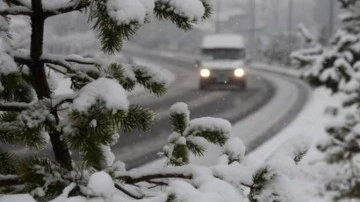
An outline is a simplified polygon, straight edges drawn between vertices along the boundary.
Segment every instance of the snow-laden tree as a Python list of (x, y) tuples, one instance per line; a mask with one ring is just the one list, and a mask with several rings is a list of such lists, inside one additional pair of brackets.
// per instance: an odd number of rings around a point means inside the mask
[(359, 164), (360, 150), (360, 108), (360, 14), (360, 1), (356, 0), (338, 0), (344, 12), (340, 17), (342, 21), (342, 25), (329, 46), (320, 46), (311, 36), (303, 26), (299, 29), (309, 44), (309, 48), (292, 53), (292, 57), (296, 63), (305, 68), (303, 78), (309, 81), (309, 83), (315, 86), (324, 86), (330, 89), (335, 94), (340, 94), (344, 96), (343, 106), (333, 112), (330, 123), (325, 126), (328, 137), (318, 143), (318, 149), (325, 154), (325, 159), (335, 171), (336, 175), (330, 176), (326, 188), (337, 193), (335, 199), (348, 198), (360, 198), (360, 168)]
[[(173, 130), (160, 155), (166, 159), (166, 164), (162, 167), (154, 169), (148, 167), (126, 171), (124, 163), (114, 158), (111, 148), (120, 138), (120, 134), (137, 129), (148, 131), (153, 118), (152, 110), (130, 104), (127, 98), (127, 92), (132, 91), (136, 85), (140, 85), (152, 93), (162, 95), (166, 90), (166, 81), (148, 68), (142, 66), (120, 63), (118, 55), (124, 41), (129, 39), (142, 25), (149, 22), (152, 16), (160, 20), (169, 20), (182, 29), (187, 30), (194, 24), (210, 16), (211, 8), (206, 0), (12, 0), (2, 0), (0, 5), (0, 145), (13, 145), (27, 147), (28, 156), (13, 154), (10, 146), (2, 147), (0, 155), (0, 199), (7, 201), (46, 201), (134, 201), (197, 201), (242, 201), (249, 197), (251, 201), (264, 201), (265, 198), (271, 201), (302, 201), (287, 191), (290, 173), (282, 172), (291, 170), (302, 157), (306, 149), (306, 144), (294, 144), (291, 150), (278, 152), (255, 173), (243, 164), (245, 152), (244, 143), (238, 138), (232, 137), (231, 124), (226, 120), (208, 117), (192, 119), (185, 103), (174, 104), (170, 110), (170, 119)], [(82, 11), (88, 18), (100, 42), (101, 48), (106, 55), (91, 58), (78, 55), (47, 54), (43, 48), (45, 22), (49, 17)], [(31, 29), (29, 50), (14, 48), (9, 27), (17, 15), (28, 17)], [(222, 152), (218, 164), (208, 167), (192, 164), (192, 156), (205, 155), (208, 144), (218, 145)], [(60, 75), (71, 80), (72, 93), (59, 93), (54, 78)], [(246, 195), (244, 189), (250, 189), (250, 195)], [(279, 163), (289, 165), (279, 167)], [(31, 195), (13, 195), (26, 193)]]

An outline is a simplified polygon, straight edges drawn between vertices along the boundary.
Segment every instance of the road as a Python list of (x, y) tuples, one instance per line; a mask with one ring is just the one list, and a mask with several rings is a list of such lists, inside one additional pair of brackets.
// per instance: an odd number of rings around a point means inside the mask
[[(219, 89), (204, 91), (198, 89), (198, 80), (197, 71), (193, 65), (193, 60), (184, 58), (160, 56), (149, 52), (146, 53), (132, 52), (144, 60), (148, 61), (152, 64), (158, 65), (172, 71), (176, 76), (175, 82), (169, 86), (167, 94), (161, 97), (151, 96), (144, 93), (134, 97), (130, 98), (131, 103), (135, 103), (148, 107), (156, 112), (156, 118), (150, 134), (144, 134), (143, 132), (137, 131), (127, 134), (123, 134), (119, 140), (119, 143), (113, 147), (113, 151), (117, 158), (125, 162), (128, 169), (136, 167), (159, 158), (157, 154), (166, 142), (171, 130), (169, 122), (169, 114), (168, 110), (172, 104), (182, 101), (188, 104), (191, 114), (191, 118), (209, 116), (227, 119), (240, 131), (237, 135), (243, 139), (248, 146), (248, 151), (252, 150), (271, 137), (288, 124), (298, 113), (302, 108), (308, 99), (309, 90), (307, 86), (297, 79), (282, 75), (249, 68), (248, 89), (244, 92), (225, 89)], [(276, 108), (268, 109), (269, 105)], [(253, 117), (257, 114), (260, 118)], [(262, 110), (264, 114), (258, 113)], [(241, 122), (247, 124), (242, 126)]]

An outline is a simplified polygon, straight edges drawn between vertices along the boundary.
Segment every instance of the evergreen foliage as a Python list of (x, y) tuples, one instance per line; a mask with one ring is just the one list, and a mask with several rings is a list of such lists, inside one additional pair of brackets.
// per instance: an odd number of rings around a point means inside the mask
[[(185, 103), (178, 103), (172, 106), (172, 111), (170, 115), (170, 119), (172, 127), (174, 131), (170, 137), (167, 145), (163, 149), (162, 154), (168, 159), (168, 163), (175, 166), (181, 166), (185, 165), (189, 163), (189, 154), (191, 153), (197, 156), (201, 156), (205, 153), (205, 148), (204, 144), (207, 142), (220, 146), (223, 146), (229, 138), (231, 131), (226, 127), (231, 125), (225, 120), (207, 117), (205, 117), (206, 121), (198, 121), (202, 119), (195, 119), (190, 121), (190, 113)], [(213, 127), (210, 123), (215, 123), (218, 126)], [(207, 124), (201, 124), (206, 122)]]
[[(119, 137), (118, 133), (124, 133), (139, 129), (148, 132), (153, 119), (152, 111), (138, 105), (131, 105), (122, 109), (109, 108), (105, 100), (98, 98), (84, 111), (71, 106), (86, 86), (97, 80), (104, 78), (115, 80), (127, 91), (132, 91), (136, 85), (142, 86), (150, 92), (159, 96), (166, 92), (166, 82), (158, 78), (145, 67), (128, 64), (122, 64), (115, 60), (111, 62), (77, 56), (72, 58), (65, 55), (41, 56), (44, 32), (38, 27), (44, 25), (43, 19), (73, 11), (85, 11), (89, 16), (89, 22), (93, 24), (93, 30), (98, 34), (102, 50), (107, 54), (114, 54), (121, 50), (123, 42), (127, 40), (145, 23), (150, 22), (152, 13), (147, 13), (144, 22), (134, 20), (124, 23), (111, 16), (108, 11), (107, 0), (76, 0), (51, 8), (45, 2), (38, 0), (31, 0), (32, 8), (22, 1), (0, 1), (1, 10), (0, 17), (0, 66), (0, 97), (1, 101), (0, 128), (0, 141), (5, 144), (14, 144), (26, 146), (33, 151), (44, 151), (51, 144), (56, 160), (44, 157), (30, 157), (30, 159), (20, 159), (8, 151), (1, 151), (0, 156), (1, 161), (0, 176), (9, 174), (17, 175), (18, 179), (14, 180), (16, 189), (9, 189), (11, 182), (8, 187), (0, 187), (0, 191), (16, 193), (26, 191), (42, 201), (49, 200), (61, 194), (63, 189), (75, 180), (70, 172), (82, 172), (81, 169), (92, 170), (102, 170), (113, 164), (108, 158), (109, 147), (115, 144)], [(30, 16), (32, 29), (32, 45), (29, 52), (12, 49), (8, 17), (12, 14)], [(160, 20), (170, 20), (185, 30), (191, 28), (191, 24), (210, 17), (211, 8), (207, 0), (202, 1), (205, 11), (202, 19), (192, 19), (183, 14), (177, 13), (175, 6), (166, 1), (154, 1), (155, 5), (154, 13)], [(71, 79), (74, 95), (53, 95), (48, 82), (50, 78), (45, 72), (55, 71)], [(77, 161), (72, 160), (71, 152), (79, 153), (80, 157)], [(24, 186), (17, 186), (21, 182)]]
[(338, 0), (345, 13), (341, 14), (342, 25), (328, 46), (320, 46), (314, 39), (306, 40), (309, 44), (309, 48), (292, 53), (292, 57), (299, 66), (306, 69), (302, 77), (310, 82), (313, 86), (320, 87), (324, 86), (329, 89), (335, 94), (341, 94), (346, 97), (343, 101), (343, 106), (336, 110), (339, 112), (332, 114), (332, 121), (325, 127), (328, 137), (318, 144), (317, 148), (325, 154), (324, 158), (342, 179), (332, 176), (326, 186), (328, 190), (337, 192), (335, 199), (338, 200), (346, 198), (352, 199), (359, 198), (359, 181), (360, 177), (358, 159), (360, 153), (359, 134), (358, 128), (360, 123), (359, 115), (360, 87), (359, 76), (360, 52), (359, 48), (360, 42), (360, 23), (359, 19), (360, 3), (358, 0)]
[[(128, 101), (126, 92), (132, 91), (137, 84), (159, 97), (166, 92), (166, 82), (149, 69), (142, 66), (120, 63), (114, 56), (104, 62), (97, 58), (86, 58), (79, 55), (55, 55), (43, 53), (44, 29), (46, 18), (77, 11), (84, 11), (98, 36), (103, 52), (110, 55), (120, 51), (123, 43), (128, 39), (144, 24), (153, 20), (152, 15), (159, 20), (170, 20), (181, 29), (188, 30), (196, 23), (209, 17), (211, 13), (211, 7), (207, 0), (198, 0), (204, 11), (201, 16), (184, 13), (181, 3), (186, 1), (154, 0), (154, 8), (150, 9), (144, 6), (145, 18), (140, 20), (137, 16), (126, 21), (119, 20), (117, 14), (119, 8), (113, 9), (110, 15), (109, 1), (120, 3), (127, 1), (128, 4), (118, 4), (114, 6), (128, 6), (136, 0), (73, 0), (57, 6), (46, 4), (50, 1), (32, 0), (29, 6), (26, 1), (2, 0), (0, 6), (0, 143), (27, 147), (29, 156), (25, 159), (8, 151), (0, 151), (0, 194), (10, 194), (27, 193), (40, 201), (47, 201), (57, 198), (67, 199), (73, 197), (82, 200), (126, 201), (157, 198), (161, 201), (182, 201), (184, 196), (180, 187), (185, 187), (200, 196), (213, 192), (214, 187), (231, 195), (233, 201), (241, 201), (246, 197), (243, 186), (251, 188), (250, 198), (254, 200), (267, 193), (272, 193), (267, 190), (269, 184), (276, 184), (270, 176), (277, 170), (272, 167), (257, 171), (253, 183), (239, 178), (245, 169), (242, 163), (245, 153), (245, 146), (239, 138), (231, 137), (231, 124), (226, 120), (208, 117), (199, 118), (190, 120), (190, 113), (185, 103), (178, 103), (171, 108), (170, 120), (173, 131), (163, 149), (162, 155), (167, 159), (168, 164), (163, 169), (148, 171), (126, 171), (124, 163), (115, 160), (115, 156), (111, 152), (111, 148), (117, 141), (122, 133), (137, 130), (149, 131), (154, 116), (151, 110), (138, 105), (131, 105)], [(9, 26), (8, 15), (24, 15), (30, 17), (32, 31), (30, 51), (13, 49), (9, 35)], [(223, 152), (218, 165), (208, 167), (191, 164), (191, 155), (198, 156), (205, 155), (209, 144), (217, 145)], [(50, 73), (55, 73), (71, 79), (73, 94), (56, 94), (49, 84), (51, 79)], [(304, 152), (289, 152), (297, 155), (289, 157), (294, 164), (300, 160)], [(42, 154), (51, 150), (53, 157)], [(154, 191), (154, 186), (162, 186)]]

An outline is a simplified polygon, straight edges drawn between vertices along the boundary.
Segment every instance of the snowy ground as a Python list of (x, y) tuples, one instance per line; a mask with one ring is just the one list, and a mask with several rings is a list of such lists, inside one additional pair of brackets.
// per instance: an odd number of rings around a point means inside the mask
[(324, 185), (322, 182), (324, 177), (328, 174), (328, 170), (323, 163), (322, 156), (315, 147), (317, 142), (326, 135), (324, 129), (324, 125), (327, 120), (324, 112), (326, 106), (338, 106), (339, 104), (338, 99), (331, 98), (329, 91), (324, 89), (318, 89), (314, 91), (312, 99), (303, 111), (289, 126), (277, 135), (249, 154), (247, 155), (248, 161), (259, 165), (265, 161), (278, 147), (293, 137), (311, 138), (313, 144), (311, 148), (299, 165), (301, 171), (296, 177), (296, 182), (302, 190), (298, 190), (308, 197), (307, 201), (318, 202), (332, 201), (331, 197), (325, 194)]
[[(309, 151), (299, 165), (301, 171), (295, 176), (293, 176), (298, 188), (297, 192), (305, 197), (307, 202), (324, 202), (333, 201), (329, 193), (324, 190), (323, 178), (325, 178), (328, 173), (326, 167), (323, 163), (322, 156), (316, 148), (316, 143), (325, 136), (324, 125), (327, 120), (324, 113), (327, 106), (339, 106), (339, 99), (335, 99), (330, 96), (330, 91), (323, 89), (316, 89), (313, 93), (307, 105), (294, 121), (289, 124), (286, 128), (282, 130), (275, 136), (247, 155), (247, 164), (255, 165), (255, 167), (259, 166), (266, 161), (269, 156), (279, 147), (294, 137), (298, 137), (308, 139), (313, 143)], [(292, 70), (285, 70), (281, 68), (273, 68), (272, 66), (270, 70), (267, 65), (256, 64), (257, 69), (267, 70), (279, 73), (293, 76), (297, 76), (300, 72)], [(159, 160), (143, 166), (141, 169), (156, 169), (162, 167), (165, 161), (163, 160)], [(234, 125), (234, 130), (241, 128), (245, 121), (241, 121)]]

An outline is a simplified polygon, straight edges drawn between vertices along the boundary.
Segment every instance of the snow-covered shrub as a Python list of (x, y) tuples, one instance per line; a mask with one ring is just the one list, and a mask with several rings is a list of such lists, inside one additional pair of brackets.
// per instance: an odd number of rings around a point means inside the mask
[(329, 116), (333, 116), (330, 122), (325, 127), (328, 137), (318, 143), (318, 149), (324, 153), (324, 159), (335, 172), (336, 176), (330, 176), (326, 186), (327, 190), (336, 192), (335, 199), (350, 198), (360, 198), (360, 168), (359, 164), (360, 150), (359, 127), (360, 121), (359, 117), (360, 95), (360, 32), (360, 21), (359, 17), (360, 7), (360, 1), (356, 0), (338, 0), (345, 13), (340, 16), (343, 26), (339, 29), (331, 43), (327, 46), (321, 46), (311, 39), (308, 40), (310, 48), (292, 53), (293, 60), (300, 66), (305, 68), (303, 78), (309, 81), (309, 83), (315, 86), (324, 86), (332, 90), (333, 94), (344, 94), (343, 106), (336, 110)]

